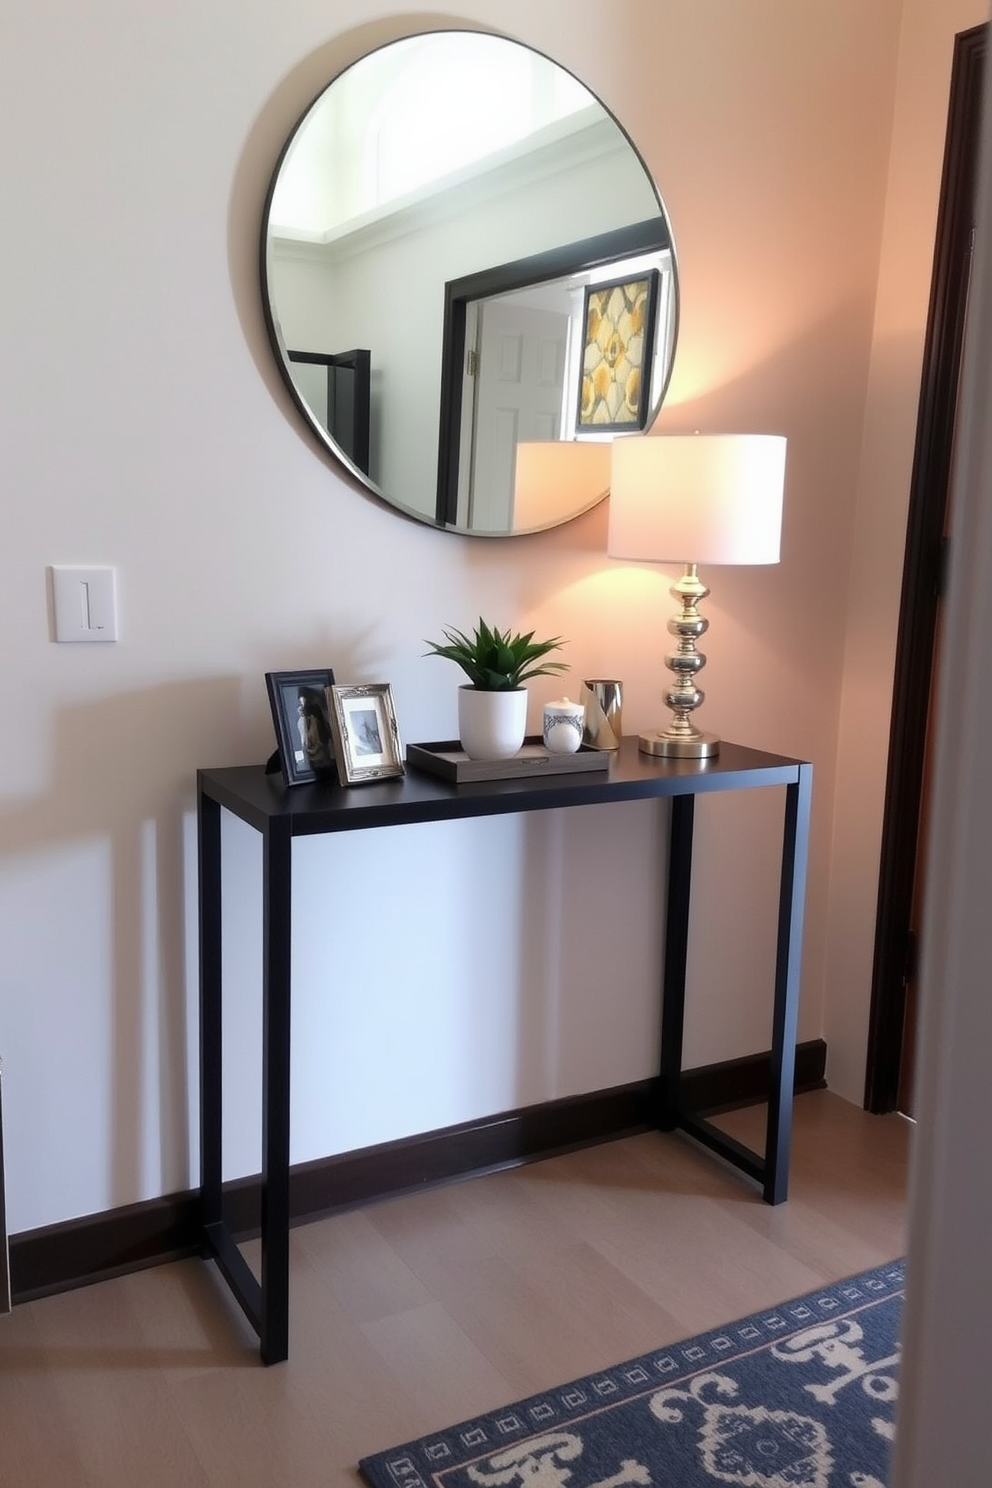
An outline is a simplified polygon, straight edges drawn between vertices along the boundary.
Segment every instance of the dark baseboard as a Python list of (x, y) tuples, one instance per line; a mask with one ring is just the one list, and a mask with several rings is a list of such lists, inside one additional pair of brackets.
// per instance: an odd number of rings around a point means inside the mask
[[(688, 1109), (705, 1116), (762, 1102), (767, 1098), (771, 1076), (771, 1053), (766, 1052), (700, 1067), (683, 1073), (681, 1090), (683, 1103)], [(827, 1045), (821, 1038), (796, 1045), (794, 1089), (797, 1094), (826, 1087), (825, 1073)]]
[[(295, 1166), (291, 1174), (290, 1205), (293, 1221), (300, 1222), (459, 1178), (475, 1176), (650, 1129), (656, 1081), (650, 1080), (526, 1108), (417, 1136)], [(10, 1280), (15, 1304), (200, 1252), (198, 1194), (183, 1192), (11, 1236), (10, 1241)], [(768, 1092), (771, 1054), (765, 1053), (690, 1070), (683, 1075), (683, 1100), (689, 1109), (708, 1114), (762, 1101)], [(235, 1181), (226, 1187), (227, 1220), (236, 1234), (257, 1232), (260, 1191), (257, 1177)], [(797, 1046), (795, 1092), (824, 1088), (826, 1044), (820, 1039)]]

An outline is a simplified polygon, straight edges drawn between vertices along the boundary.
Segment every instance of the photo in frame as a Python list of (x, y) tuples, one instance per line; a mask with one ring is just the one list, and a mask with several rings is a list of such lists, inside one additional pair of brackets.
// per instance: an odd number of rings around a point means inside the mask
[(331, 669), (290, 672), (272, 672), (264, 674), (277, 737), (279, 766), (287, 785), (305, 783), (333, 773), (335, 763), (331, 725), (328, 710), (328, 688), (333, 685), (334, 675)]
[(375, 683), (355, 686), (331, 685), (328, 689), (329, 712), (339, 780), (342, 786), (404, 775), (405, 767), (390, 685)]
[(586, 286), (584, 301), (584, 342), (581, 363), (576, 432), (636, 432), (644, 430), (650, 402), (650, 349), (653, 345), (658, 296), (659, 271), (652, 269), (633, 277), (608, 283), (596, 283)]

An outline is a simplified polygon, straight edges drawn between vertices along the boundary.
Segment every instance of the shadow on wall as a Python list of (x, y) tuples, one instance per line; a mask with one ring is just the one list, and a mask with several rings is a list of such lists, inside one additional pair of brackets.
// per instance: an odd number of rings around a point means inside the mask
[[(187, 761), (230, 762), (233, 742), (241, 737), (241, 677), (217, 677), (163, 685), (61, 709), (56, 716), (50, 791), (0, 813), (0, 874), (6, 859), (49, 856), (32, 878), (29, 901), (15, 901), (23, 916), (5, 936), (11, 956), (4, 973), (8, 1049), (8, 1107), (20, 1113), (20, 1129), (35, 1129), (41, 1149), (28, 1155), (34, 1203), (47, 1187), (46, 1172), (52, 1164), (78, 1161), (85, 1171), (80, 1188), (105, 1182), (112, 1205), (188, 1183), (190, 1128), (189, 1051), (196, 986), (188, 984), (187, 966), (195, 967), (196, 946), (187, 942), (196, 925), (195, 849), (185, 842), (195, 808), (195, 780)], [(45, 983), (46, 1019), (28, 1016), (23, 1005), (38, 998), (38, 967), (55, 963), (68, 985)], [(72, 880), (72, 897), (46, 899), (65, 879), (65, 863), (73, 875), (81, 864), (97, 865), (91, 894)], [(43, 1133), (38, 1111), (26, 1105), (25, 1089), (57, 1092), (49, 1139)], [(106, 1070), (109, 1088), (91, 1089), (93, 1073)], [(95, 1028), (109, 1030), (110, 1049), (99, 1049)], [(86, 966), (75, 950), (80, 944), (93, 953)], [(100, 986), (103, 953), (109, 961), (105, 985)], [(9, 1152), (11, 1175), (23, 1165)], [(99, 1142), (100, 1122), (106, 1122), (107, 1140)]]

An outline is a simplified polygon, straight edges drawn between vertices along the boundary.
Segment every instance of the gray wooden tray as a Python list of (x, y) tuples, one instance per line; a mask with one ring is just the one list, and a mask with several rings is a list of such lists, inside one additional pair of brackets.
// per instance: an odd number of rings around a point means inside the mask
[(443, 741), (408, 745), (406, 755), (407, 765), (458, 783), (602, 770), (609, 768), (611, 752), (584, 745), (577, 751), (569, 754), (553, 753), (547, 750), (540, 736), (526, 738), (521, 750), (510, 758), (498, 760), (472, 760), (461, 750), (459, 741)]

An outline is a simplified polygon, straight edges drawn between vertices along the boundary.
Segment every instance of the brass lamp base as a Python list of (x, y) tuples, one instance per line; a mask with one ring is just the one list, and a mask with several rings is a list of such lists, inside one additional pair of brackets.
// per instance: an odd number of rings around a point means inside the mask
[(679, 612), (667, 623), (668, 633), (677, 639), (676, 649), (665, 656), (665, 664), (673, 674), (673, 681), (663, 697), (674, 715), (667, 728), (639, 738), (639, 750), (649, 755), (672, 758), (701, 759), (716, 756), (719, 752), (720, 739), (718, 735), (701, 732), (692, 721), (692, 713), (703, 703), (705, 695), (696, 685), (695, 678), (705, 665), (705, 657), (697, 648), (696, 643), (708, 630), (708, 621), (699, 613), (698, 602), (710, 593), (699, 577), (695, 563), (687, 563), (683, 574), (669, 592), (680, 604)]
[(639, 751), (654, 756), (691, 759), (708, 758), (718, 755), (721, 741), (719, 736), (696, 731), (693, 736), (682, 736), (661, 732), (640, 736), (638, 740)]

